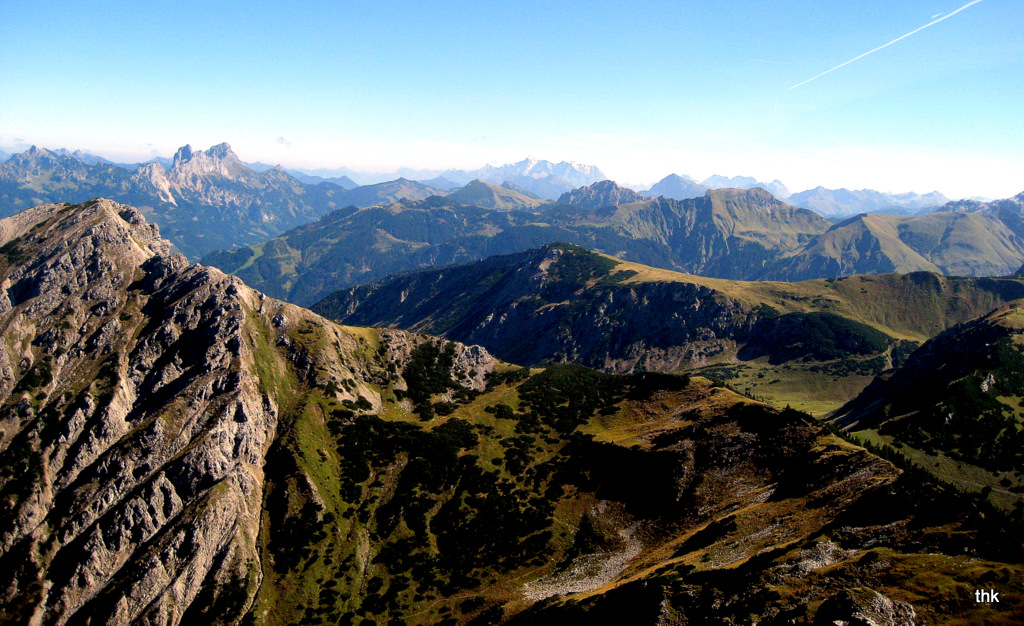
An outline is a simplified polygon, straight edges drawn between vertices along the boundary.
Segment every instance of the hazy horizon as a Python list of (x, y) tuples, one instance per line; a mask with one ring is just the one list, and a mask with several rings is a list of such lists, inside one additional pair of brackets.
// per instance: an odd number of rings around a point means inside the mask
[[(556, 163), (560, 162), (530, 155), (507, 162), (487, 162), (474, 167), (458, 168), (417, 168), (399, 167), (389, 171), (363, 169), (341, 166), (333, 167), (323, 166), (315, 167), (293, 166), (284, 163), (266, 162), (255, 159), (249, 159), (235, 150), (233, 145), (231, 150), (246, 164), (279, 165), (290, 171), (322, 176), (333, 175), (348, 175), (356, 184), (367, 185), (393, 180), (402, 177), (420, 181), (442, 176), (447, 169), (475, 170), (488, 166), (499, 166), (515, 164), (529, 158)], [(84, 148), (72, 148), (64, 146), (45, 146), (25, 143), (15, 146), (0, 146), (0, 150), (14, 154), (22, 153), (33, 146), (53, 151), (64, 150), (71, 152), (78, 151), (122, 164), (138, 164), (159, 158), (171, 160), (178, 150), (166, 154), (120, 155), (103, 154)], [(689, 172), (675, 171), (647, 181), (629, 181), (619, 180), (609, 175), (608, 179), (623, 187), (638, 188), (647, 188), (672, 174), (690, 177), (699, 183), (715, 175), (729, 177), (750, 176), (742, 172), (714, 172), (700, 177)], [(871, 189), (877, 191), (896, 194), (910, 192), (925, 194), (942, 190), (883, 189), (867, 187), (850, 190)], [(759, 179), (759, 182), (770, 183), (777, 180), (785, 185), (793, 193), (814, 189), (819, 186), (795, 188), (784, 180), (772, 179)], [(973, 197), (995, 199), (1017, 195), (1020, 191), (1006, 196), (954, 196), (944, 194), (952, 200)], [(599, 164), (569, 161), (579, 165), (595, 166), (607, 175), (606, 171)], [(205, 151), (218, 144), (200, 147), (194, 144), (189, 144), (192, 149)]]
[(650, 184), (673, 172), (703, 179), (714, 174), (781, 181), (793, 191), (823, 187), (1002, 198), (1024, 190), (1024, 126), (1018, 109), (1024, 95), (1024, 44), (1017, 28), (1024, 20), (1024, 6), (1004, 0), (916, 1), (896, 5), (880, 0), (831, 7), (808, 1), (699, 3), (646, 2), (626, 7), (609, 2), (567, 6), (533, 2), (502, 8), (465, 3), (312, 4), (274, 8), (237, 3), (154, 6), (121, 2), (55, 7), (17, 0), (9, 4), (0, 32), (0, 56), (10, 88), (0, 100), (0, 147), (37, 146), (83, 150), (120, 162), (170, 156), (186, 142), (201, 150), (226, 140), (245, 161), (278, 164), (291, 169), (343, 168), (376, 173), (410, 169), (472, 169), (533, 158), (591, 164), (622, 184)]

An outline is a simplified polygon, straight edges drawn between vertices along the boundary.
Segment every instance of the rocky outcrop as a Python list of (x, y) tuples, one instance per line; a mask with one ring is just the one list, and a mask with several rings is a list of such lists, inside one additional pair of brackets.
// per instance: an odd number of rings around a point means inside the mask
[(641, 202), (645, 200), (644, 196), (630, 189), (621, 187), (611, 180), (604, 180), (589, 186), (581, 187), (565, 193), (556, 200), (560, 204), (566, 204), (589, 209), (596, 209), (604, 207), (635, 202)]
[(890, 598), (871, 589), (844, 590), (838, 595), (825, 601), (818, 610), (817, 619), (818, 623), (843, 624), (862, 626), (913, 626), (918, 623), (915, 609), (908, 603)]
[[(6, 261), (0, 289), (0, 323), (5, 341), (0, 344), (0, 490), (5, 506), (0, 516), (0, 593), (9, 614), (49, 624), (90, 619), (108, 623), (179, 623), (202, 589), (214, 603), (225, 593), (251, 599), (262, 578), (260, 543), (265, 457), (299, 385), (330, 387), (338, 401), (360, 398), (377, 407), (382, 402), (371, 381), (392, 377), (381, 364), (389, 361), (401, 367), (410, 347), (424, 340), (395, 330), (388, 334), (383, 352), (359, 355), (368, 338), (347, 331), (297, 307), (266, 298), (218, 270), (189, 264), (182, 255), (169, 255), (169, 245), (135, 208), (100, 199), (83, 206), (47, 205), (0, 221), (0, 261)], [(460, 347), (456, 378), (479, 388), (494, 360), (482, 349)]]

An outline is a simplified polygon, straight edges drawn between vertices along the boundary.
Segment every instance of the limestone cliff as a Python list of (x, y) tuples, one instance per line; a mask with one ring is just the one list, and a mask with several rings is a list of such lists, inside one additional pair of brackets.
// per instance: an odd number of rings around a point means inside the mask
[[(202, 588), (216, 598), (238, 589), (244, 602), (251, 598), (263, 578), (259, 540), (264, 491), (264, 458), (298, 390), (287, 394), (290, 381), (329, 387), (338, 400), (382, 402), (369, 383), (393, 377), (381, 363), (401, 364), (418, 340), (396, 330), (381, 337), (351, 332), (300, 308), (266, 298), (217, 270), (189, 264), (181, 255), (168, 255), (169, 245), (135, 208), (100, 199), (82, 206), (48, 204), (0, 221), (0, 325), (5, 340), (0, 344), (0, 498), (0, 559), (2, 602), (10, 614), (48, 623), (91, 620), (95, 623), (178, 623)], [(465, 385), (482, 387), (482, 375), (493, 364), (486, 352), (459, 347), (456, 364)], [(380, 343), (380, 350), (364, 350), (368, 339)]]

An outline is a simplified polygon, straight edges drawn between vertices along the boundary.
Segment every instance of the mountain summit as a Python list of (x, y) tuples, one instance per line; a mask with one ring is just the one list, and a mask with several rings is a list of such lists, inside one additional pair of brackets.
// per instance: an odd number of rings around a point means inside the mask
[(645, 194), (651, 197), (663, 196), (679, 200), (683, 200), (702, 196), (708, 190), (708, 186), (697, 182), (688, 176), (682, 176), (675, 174), (670, 174), (654, 185)]
[(777, 179), (769, 183), (761, 182), (752, 177), (742, 176), (727, 177), (719, 175), (714, 175), (702, 181), (702, 184), (711, 189), (733, 188), (746, 189), (750, 189), (756, 187), (764, 188), (775, 196), (784, 199), (790, 197), (790, 192), (782, 182)]
[(496, 185), (475, 179), (463, 187), (447, 195), (447, 200), (461, 204), (485, 208), (505, 210), (532, 209), (545, 204), (545, 201), (527, 195), (510, 187)]
[(627, 188), (622, 187), (610, 180), (605, 180), (589, 186), (581, 187), (565, 193), (556, 200), (560, 204), (567, 204), (591, 209), (643, 201), (646, 199), (643, 195)]
[(443, 172), (440, 176), (458, 183), (466, 184), (475, 179), (499, 185), (506, 182), (517, 186), (544, 199), (554, 199), (563, 193), (580, 186), (588, 185), (607, 178), (597, 167), (593, 166), (564, 161), (558, 163), (528, 158), (519, 162), (500, 166), (489, 165), (475, 170), (450, 170)]
[(190, 145), (179, 148), (172, 160), (172, 165), (170, 169), (174, 177), (180, 179), (205, 175), (216, 174), (228, 179), (232, 179), (249, 174), (257, 174), (254, 170), (243, 164), (227, 143), (222, 143), (212, 147), (206, 151), (199, 150), (193, 151)]

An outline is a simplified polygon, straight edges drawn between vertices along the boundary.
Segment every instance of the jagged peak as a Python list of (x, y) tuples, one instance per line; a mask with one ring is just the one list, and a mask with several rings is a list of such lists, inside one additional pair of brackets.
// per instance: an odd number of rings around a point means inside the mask
[(55, 158), (59, 156), (54, 152), (44, 147), (38, 147), (34, 144), (22, 154), (30, 158), (47, 157)]
[(217, 161), (238, 160), (237, 156), (233, 151), (228, 143), (224, 142), (215, 145), (205, 151), (201, 150), (194, 150), (190, 144), (187, 144), (178, 149), (173, 159), (173, 163), (172, 167), (181, 164), (190, 162), (204, 157)]
[(179, 148), (174, 155), (172, 162), (172, 167), (173, 167), (191, 160), (193, 156), (193, 151), (190, 144), (186, 144), (185, 146)]
[[(99, 235), (106, 240), (117, 240), (125, 243), (121, 253), (132, 257), (137, 264), (155, 255), (170, 255), (171, 243), (162, 238), (157, 226), (148, 222), (138, 208), (105, 198), (96, 198), (77, 205), (65, 203), (39, 205), (0, 220), (0, 245), (13, 241), (32, 231), (42, 229), (35, 239), (57, 251), (65, 249), (67, 244), (57, 244), (58, 241), (69, 241), (85, 237), (94, 238)], [(72, 220), (56, 219), (70, 211), (76, 214)]]
[(201, 175), (215, 173), (231, 178), (250, 169), (240, 160), (227, 143), (220, 143), (206, 150), (195, 150), (188, 144), (180, 148), (176, 153), (172, 161), (171, 170), (179, 176), (186, 175)]
[(229, 144), (225, 142), (223, 142), (210, 148), (207, 152), (208, 155), (215, 158), (224, 159), (232, 157), (237, 157), (232, 150)]

